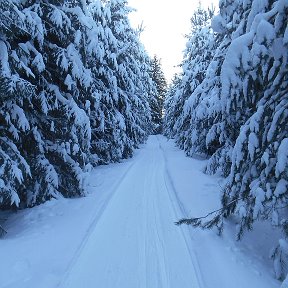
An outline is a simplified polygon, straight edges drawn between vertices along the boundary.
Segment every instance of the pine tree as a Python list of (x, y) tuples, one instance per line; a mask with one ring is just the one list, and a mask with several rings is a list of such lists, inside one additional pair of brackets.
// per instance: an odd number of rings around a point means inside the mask
[[(54, 181), (45, 176), (50, 172), (53, 174), (53, 169), (49, 164), (39, 161), (39, 157), (38, 142), (34, 147), (35, 139), (37, 140), (37, 128), (29, 114), (36, 107), (33, 104), (37, 96), (36, 78), (38, 73), (42, 72), (44, 67), (42, 56), (36, 48), (34, 44), (41, 48), (43, 36), (42, 32), (42, 27), (39, 23), (39, 18), (18, 3), (12, 3), (9, 1), (1, 1), (1, 21), (0, 19), (1, 34), (1, 103), (0, 121), (1, 125), (1, 173), (1, 199), (0, 203), (2, 207), (16, 206), (17, 208), (20, 204), (28, 205), (28, 192), (31, 184), (34, 180), (33, 175), (38, 162), (41, 165), (46, 168), (47, 174), (43, 173), (40, 177), (48, 184), (44, 187), (46, 195), (56, 195), (55, 189), (57, 185)], [(33, 157), (27, 157), (31, 153)]]
[(116, 36), (120, 48), (117, 56), (119, 68), (117, 76), (118, 83), (118, 92), (120, 96), (119, 100), (123, 100), (120, 111), (124, 117), (127, 129), (127, 135), (132, 142), (132, 146), (136, 147), (147, 138), (149, 132), (150, 114), (150, 109), (148, 101), (148, 94), (150, 87), (145, 85), (150, 83), (149, 68), (147, 61), (147, 54), (143, 46), (140, 42), (138, 32), (131, 27), (128, 15), (132, 10), (127, 5), (127, 1), (115, 0), (110, 1), (112, 31)]
[[(37, 126), (39, 127), (37, 136), (42, 143), (43, 140), (43, 153), (47, 159), (54, 167), (57, 177), (58, 188), (57, 189), (61, 194), (68, 197), (84, 195), (83, 180), (84, 170), (89, 152), (90, 142), (90, 122), (83, 106), (85, 99), (86, 92), (91, 84), (91, 71), (85, 67), (85, 51), (83, 47), (83, 36), (85, 33), (85, 16), (83, 10), (81, 9), (82, 1), (59, 1), (47, 4), (46, 1), (40, 1), (26, 8), (39, 15), (43, 24), (45, 35), (43, 41), (41, 54), (43, 55), (45, 67), (45, 72), (39, 75), (37, 86), (38, 90), (37, 104), (39, 116)], [(36, 182), (37, 187), (35, 186), (31, 189), (33, 198), (38, 197), (39, 192), (37, 188), (41, 186)], [(30, 115), (34, 117), (35, 111)], [(41, 198), (40, 202), (46, 200)]]
[(33, 23), (26, 23), (27, 18), (25, 14), (20, 11), (16, 5), (10, 1), (1, 1), (0, 6), (1, 13), (0, 32), (0, 102), (1, 109), (0, 112), (0, 148), (0, 207), (19, 206), (22, 196), (19, 191), (25, 184), (25, 180), (31, 176), (31, 169), (24, 156), (21, 147), (24, 141), (25, 135), (31, 128), (25, 112), (22, 106), (28, 105), (35, 95), (35, 87), (21, 75), (31, 74), (31, 70), (25, 64), (25, 58), (20, 60), (14, 50), (21, 49), (22, 43), (32, 38), (27, 25), (31, 24), (30, 29)]
[[(233, 205), (226, 209), (226, 217), (234, 213), (240, 216), (241, 221), (239, 225), (237, 234), (240, 239), (245, 230), (250, 230), (256, 220), (269, 219), (273, 225), (280, 227), (283, 231), (285, 239), (288, 239), (288, 231), (286, 226), (287, 218), (283, 210), (287, 203), (288, 176), (287, 145), (288, 103), (288, 65), (288, 44), (284, 37), (288, 32), (287, 28), (288, 16), (288, 5), (281, 0), (267, 3), (259, 6), (252, 2), (250, 7), (244, 7), (249, 11), (245, 33), (231, 44), (229, 55), (242, 60), (236, 70), (229, 62), (223, 64), (223, 69), (228, 67), (234, 71), (223, 79), (230, 81), (229, 88), (230, 94), (226, 109), (230, 115), (226, 120), (230, 125), (236, 122), (242, 124), (232, 154), (232, 167), (222, 199), (223, 208), (233, 200)], [(287, 272), (285, 265), (281, 265), (283, 258), (288, 257), (288, 252), (282, 247), (287, 240), (282, 239), (274, 254), (275, 271), (277, 278), (283, 277)], [(235, 53), (236, 45), (242, 47), (240, 55)]]
[(181, 83), (181, 79), (180, 75), (176, 74), (175, 74), (172, 80), (172, 81), (168, 87), (164, 103), (164, 123), (163, 125), (164, 135), (169, 138), (174, 138), (176, 133), (175, 129), (174, 131), (174, 127), (176, 120), (175, 116), (176, 104), (178, 99), (174, 99), (177, 97), (179, 89)]
[(85, 194), (84, 185), (85, 176), (92, 165), (120, 160), (131, 156), (135, 147), (144, 141), (151, 130), (151, 119), (148, 98), (153, 89), (153, 82), (149, 74), (149, 57), (140, 42), (138, 32), (132, 29), (127, 16), (129, 12), (126, 1), (95, 1), (87, 3), (82, 0), (64, 1), (26, 0), (19, 2), (5, 1), (1, 2), (0, 34), (1, 54), (1, 72), (0, 76), (1, 106), (0, 116), (1, 144), (0, 195), (1, 207), (18, 206), (33, 206), (60, 195), (71, 197)]
[[(1, 32), (5, 41), (3, 47), (5, 51), (4, 75), (1, 87), (2, 93), (10, 93), (9, 99), (4, 99), (3, 107), (9, 107), (10, 112), (6, 113), (3, 122), (11, 126), (11, 129), (4, 126), (4, 130), (2, 135), (6, 135), (3, 147), (8, 145), (10, 151), (16, 153), (13, 158), (19, 157), (18, 166), (13, 165), (12, 171), (12, 177), (5, 175), (6, 187), (13, 187), (16, 178), (21, 185), (17, 190), (17, 194), (10, 192), (11, 204), (26, 206), (32, 206), (43, 202), (53, 197), (58, 197), (59, 193), (68, 196), (83, 195), (82, 179), (86, 155), (89, 148), (89, 120), (84, 111), (79, 106), (82, 102), (77, 100), (80, 93), (78, 87), (86, 90), (89, 80), (89, 72), (81, 66), (73, 40), (66, 37), (74, 37), (73, 31), (76, 31), (71, 23), (72, 15), (62, 10), (77, 8), (70, 3), (69, 7), (62, 3), (61, 7), (41, 1), (24, 1), (22, 3), (6, 5), (2, 8), (8, 10), (2, 14), (1, 24), (4, 28)], [(10, 205), (5, 200), (2, 205)], [(15, 95), (23, 95), (22, 99)], [(5, 170), (10, 166), (2, 166)], [(70, 36), (65, 36), (68, 30)], [(12, 140), (10, 145), (8, 139)], [(14, 33), (15, 28), (19, 28)]]
[[(287, 247), (287, 219), (286, 215), (288, 179), (287, 143), (288, 105), (287, 95), (288, 89), (287, 21), (288, 9), (287, 1), (277, 0), (260, 3), (255, 1), (241, 1), (232, 6), (227, 6), (227, 1), (220, 2), (220, 14), (214, 20), (214, 29), (224, 36), (220, 46), (223, 52), (219, 67), (221, 72), (215, 86), (219, 85), (217, 96), (220, 104), (219, 119), (210, 126), (210, 130), (206, 134), (206, 147), (215, 139), (219, 141), (219, 147), (212, 150), (213, 155), (207, 168), (213, 172), (219, 168), (226, 172), (228, 182), (223, 190), (222, 201), (222, 208), (214, 212), (216, 216), (206, 221), (200, 218), (185, 219), (179, 222), (209, 228), (217, 225), (221, 233), (223, 228), (224, 218), (234, 215), (238, 215), (237, 236), (239, 240), (246, 231), (252, 230), (255, 221), (268, 220), (283, 231), (283, 236), (273, 253), (274, 266), (277, 278), (284, 278), (287, 272), (285, 262), (288, 258)], [(220, 54), (216, 53), (212, 62)]]
[(154, 127), (153, 129), (153, 133), (157, 134), (162, 133), (163, 129), (163, 125), (162, 121), (163, 117), (163, 109), (165, 97), (165, 95), (167, 91), (167, 84), (164, 73), (162, 69), (161, 61), (155, 54), (151, 62), (151, 77), (156, 87), (156, 93), (155, 97), (151, 97), (150, 100), (150, 104), (152, 116), (152, 122)]
[(93, 77), (93, 90), (91, 94), (92, 98), (89, 104), (89, 114), (91, 126), (91, 151), (95, 164), (102, 164), (120, 160), (123, 156), (123, 150), (121, 142), (125, 137), (125, 128), (118, 109), (118, 103), (119, 99), (116, 72), (118, 68), (117, 58), (118, 44), (117, 40), (110, 27), (111, 13), (109, 7), (104, 5), (103, 1), (94, 1), (88, 7), (92, 20), (91, 27), (87, 34), (87, 61), (91, 69)]
[(205, 129), (204, 124), (206, 119), (197, 120), (199, 115), (195, 114), (196, 108), (200, 103), (198, 94), (194, 92), (202, 83), (205, 80), (207, 68), (211, 61), (215, 50), (215, 42), (213, 33), (210, 24), (213, 14), (213, 10), (204, 10), (200, 5), (191, 18), (191, 23), (192, 27), (191, 34), (187, 36), (188, 40), (186, 45), (186, 49), (184, 53), (184, 59), (181, 65), (183, 70), (181, 84), (177, 93), (177, 97), (175, 105), (175, 122), (174, 126), (176, 142), (180, 148), (185, 150), (188, 155), (191, 155), (190, 151), (194, 145), (190, 135), (194, 135), (196, 128), (199, 124)]
[[(231, 42), (231, 38), (239, 23), (239, 15), (235, 12), (239, 12), (239, 6), (238, 2), (228, 1), (223, 1), (219, 3), (223, 10), (220, 10), (221, 16), (217, 16), (212, 19), (213, 30), (218, 33), (214, 37), (210, 27), (210, 20), (213, 15), (213, 11), (206, 12), (200, 7), (193, 17), (195, 24), (194, 38), (199, 40), (188, 45), (194, 47), (196, 54), (192, 48), (191, 57), (187, 59), (186, 67), (186, 76), (192, 80), (186, 82), (192, 85), (191, 93), (184, 101), (180, 96), (178, 111), (179, 114), (177, 123), (174, 128), (178, 145), (185, 150), (187, 155), (191, 156), (195, 154), (199, 154), (205, 156), (212, 156), (208, 163), (206, 173), (214, 173), (219, 170), (225, 177), (229, 174), (231, 163), (231, 151), (233, 144), (227, 136), (224, 128), (225, 113), (225, 109), (221, 104), (221, 68), (229, 46)], [(198, 78), (202, 80), (197, 83)], [(202, 54), (207, 57), (201, 57)]]
[[(217, 81), (215, 77), (215, 61), (213, 64), (213, 57), (218, 43), (215, 39), (211, 26), (211, 19), (213, 15), (213, 9), (204, 10), (200, 5), (191, 18), (191, 33), (187, 37), (187, 43), (183, 61), (181, 65), (182, 69), (181, 75), (176, 87), (171, 86), (172, 90), (168, 95), (173, 91), (173, 99), (167, 108), (171, 111), (168, 114), (170, 118), (165, 117), (166, 121), (170, 121), (170, 136), (174, 137), (177, 144), (181, 149), (184, 149), (187, 155), (192, 155), (195, 153), (207, 155), (210, 151), (206, 144), (206, 138), (207, 132), (217, 118), (211, 108), (211, 96), (217, 95), (217, 93), (206, 93), (208, 89), (214, 89), (215, 80)], [(209, 81), (212, 77), (214, 82)], [(214, 108), (216, 108), (220, 105), (215, 105)]]

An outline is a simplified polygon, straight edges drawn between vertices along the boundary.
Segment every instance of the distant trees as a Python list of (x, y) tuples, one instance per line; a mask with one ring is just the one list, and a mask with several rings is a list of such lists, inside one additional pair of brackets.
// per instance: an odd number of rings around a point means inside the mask
[[(177, 118), (176, 117), (176, 104), (177, 104), (179, 100), (177, 98), (179, 94), (178, 93), (182, 80), (181, 75), (175, 74), (171, 82), (167, 88), (167, 92), (165, 96), (164, 105), (163, 134), (168, 137), (170, 138), (174, 138), (177, 131), (175, 131), (174, 126)], [(180, 111), (183, 110), (181, 106)]]
[[(287, 247), (288, 231), (287, 227), (288, 179), (287, 141), (288, 133), (288, 64), (288, 43), (287, 38), (288, 6), (287, 1), (279, 0), (259, 2), (252, 1), (220, 1), (220, 13), (212, 19), (213, 33), (204, 40), (206, 47), (210, 45), (212, 53), (206, 59), (202, 81), (189, 91), (187, 97), (182, 88), (187, 81), (187, 64), (184, 68), (181, 80), (171, 87), (168, 93), (170, 99), (174, 97), (179, 101), (174, 102), (175, 112), (171, 114), (171, 100), (167, 99), (166, 114), (173, 118), (177, 114), (178, 120), (172, 125), (170, 118), (166, 118), (166, 135), (175, 137), (177, 143), (189, 155), (199, 153), (210, 157), (206, 169), (206, 173), (220, 173), (227, 178), (227, 185), (223, 188), (222, 201), (222, 209), (214, 213), (214, 217), (204, 220), (196, 218), (186, 219), (180, 222), (208, 228), (217, 225), (221, 232), (224, 219), (232, 215), (238, 215), (237, 236), (239, 240), (245, 231), (251, 230), (255, 221), (268, 220), (283, 231), (283, 236), (273, 253), (275, 271), (278, 278), (284, 278), (287, 272), (285, 262), (288, 258)], [(188, 63), (192, 64), (199, 56), (193, 54)], [(198, 66), (192, 67), (192, 72), (196, 73)], [(195, 76), (188, 83), (193, 83)], [(197, 31), (191, 33), (196, 36)], [(206, 25), (206, 31), (210, 27)]]
[(151, 62), (151, 77), (156, 86), (156, 90), (154, 95), (153, 93), (150, 98), (150, 103), (152, 118), (153, 128), (153, 132), (157, 134), (162, 133), (163, 125), (163, 111), (164, 101), (167, 90), (167, 84), (164, 73), (162, 69), (161, 61), (155, 54)]
[(85, 195), (84, 183), (86, 175), (92, 165), (117, 161), (131, 156), (135, 147), (146, 139), (152, 128), (149, 101), (150, 92), (155, 90), (155, 85), (150, 75), (150, 60), (139, 40), (138, 33), (132, 29), (127, 16), (129, 12), (126, 1), (115, 0), (105, 1), (98, 0), (94, 1), (49, 1), (43, 0), (9, 1), (3, 0), (0, 4), (0, 140), (0, 208), (33, 206), (61, 195), (68, 197)]
[[(181, 65), (182, 69), (181, 80), (177, 82), (177, 88), (173, 87), (174, 93), (168, 92), (167, 100), (165, 107), (165, 111), (172, 119), (169, 126), (165, 131), (166, 135), (175, 137), (176, 143), (190, 155), (195, 152), (194, 148), (205, 150), (203, 142), (203, 137), (198, 137), (200, 133), (205, 133), (204, 121), (208, 122), (208, 119), (203, 119), (199, 113), (195, 114), (196, 108), (206, 96), (198, 87), (203, 87), (202, 82), (206, 79), (207, 69), (211, 61), (215, 51), (215, 45), (214, 36), (209, 24), (214, 11), (207, 11), (199, 6), (191, 18), (191, 25), (192, 27), (190, 35), (187, 35), (187, 43), (183, 61)], [(198, 145), (193, 144), (198, 141)], [(172, 104), (168, 105), (169, 100)]]

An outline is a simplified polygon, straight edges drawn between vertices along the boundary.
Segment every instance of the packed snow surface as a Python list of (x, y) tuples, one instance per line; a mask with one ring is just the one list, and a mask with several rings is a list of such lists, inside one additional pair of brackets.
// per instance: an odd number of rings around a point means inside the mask
[(0, 243), (0, 288), (7, 288), (81, 288), (113, 288), (216, 288), (273, 288), (280, 287), (280, 283), (273, 278), (272, 265), (269, 261), (268, 254), (272, 240), (265, 224), (260, 225), (241, 242), (235, 242), (232, 229), (227, 229), (225, 234), (219, 238), (214, 231), (203, 231), (186, 226), (175, 226), (174, 222), (186, 216), (200, 216), (219, 207), (219, 189), (222, 179), (201, 173), (206, 161), (186, 158), (183, 153), (174, 147), (174, 143), (161, 136), (151, 136), (146, 144), (137, 150), (134, 158), (121, 163), (95, 168), (87, 182), (89, 194), (86, 198), (53, 200), (37, 207), (19, 212), (11, 216), (4, 226), (8, 231), (7, 235)]

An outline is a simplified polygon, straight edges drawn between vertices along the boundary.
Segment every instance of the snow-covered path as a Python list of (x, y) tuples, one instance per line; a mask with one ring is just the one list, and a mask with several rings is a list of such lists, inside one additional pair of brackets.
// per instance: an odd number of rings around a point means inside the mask
[(138, 288), (145, 287), (149, 288), (190, 287), (197, 288), (202, 286), (195, 263), (187, 245), (188, 236), (184, 227), (176, 227), (173, 222), (178, 219), (177, 212), (178, 206), (167, 170), (164, 154), (157, 136), (152, 136), (142, 150), (118, 186), (100, 218), (93, 223), (88, 236), (80, 249), (76, 254), (60, 286), (70, 288), (88, 287)]
[(275, 280), (269, 252), (279, 237), (274, 237), (276, 230), (261, 222), (240, 242), (235, 241), (235, 220), (228, 221), (223, 235), (219, 238), (214, 231), (204, 231), (187, 226), (175, 226), (173, 222), (183, 217), (195, 217), (203, 215), (220, 207), (219, 191), (224, 179), (214, 176), (206, 175), (202, 172), (207, 160), (189, 158), (175, 146), (174, 141), (161, 136), (151, 136), (147, 144), (136, 150), (133, 158), (118, 163), (100, 166), (92, 171), (87, 182), (88, 196), (75, 199), (54, 199), (34, 208), (21, 210), (11, 215), (4, 226), (8, 233), (0, 243), (0, 288), (131, 288), (253, 288), (280, 288), (280, 282)]

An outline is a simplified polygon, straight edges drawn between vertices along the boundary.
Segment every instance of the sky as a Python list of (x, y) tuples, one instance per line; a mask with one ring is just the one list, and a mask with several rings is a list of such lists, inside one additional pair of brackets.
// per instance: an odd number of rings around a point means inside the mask
[[(175, 73), (180, 71), (180, 67), (176, 68), (182, 61), (183, 50), (185, 49), (186, 40), (184, 36), (190, 32), (190, 19), (194, 9), (198, 8), (199, 0), (180, 0), (176, 1), (168, 0), (127, 0), (130, 7), (137, 9), (137, 12), (132, 12), (130, 15), (130, 19), (132, 26), (136, 28), (143, 22), (144, 31), (141, 36), (141, 40), (145, 47), (151, 57), (155, 54), (161, 59), (162, 67), (166, 77), (169, 82)], [(210, 6), (212, 2), (217, 9), (218, 7), (219, 0), (202, 0), (201, 3), (203, 7)]]

